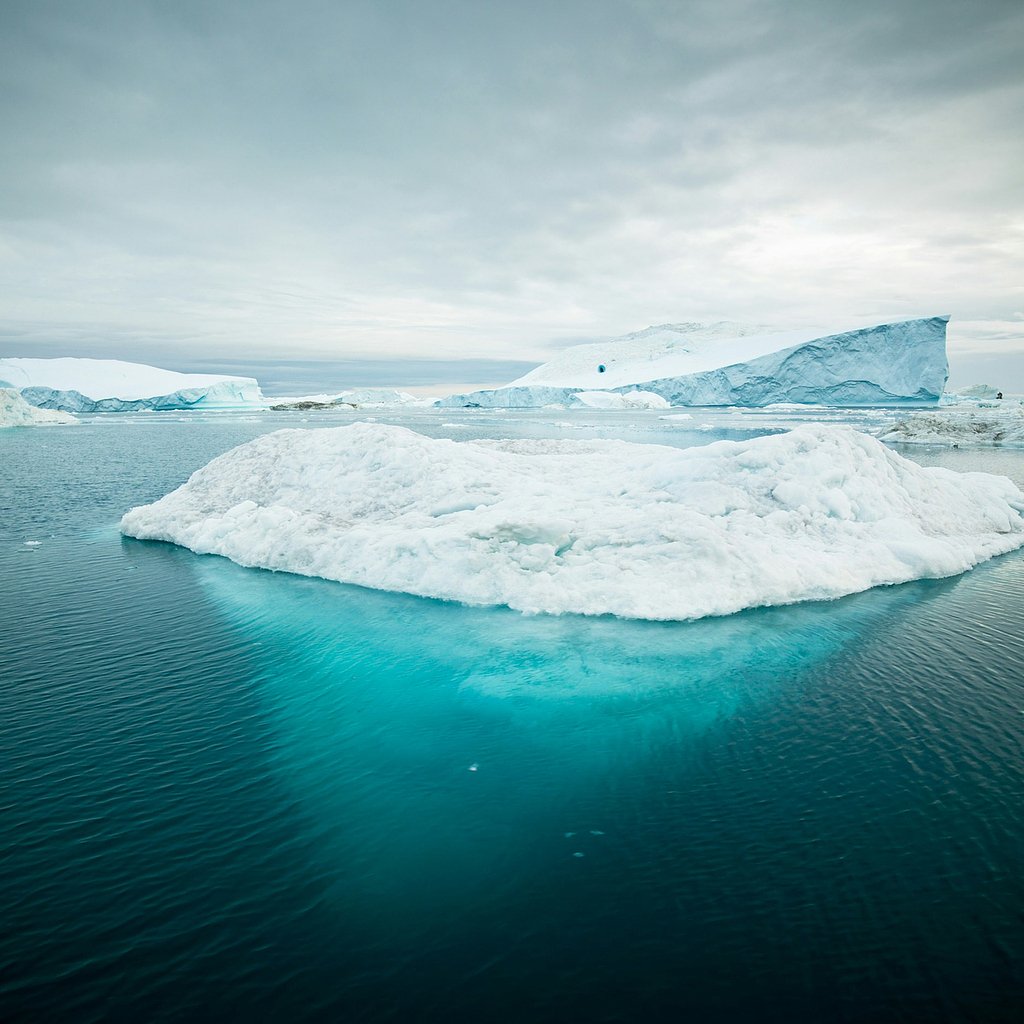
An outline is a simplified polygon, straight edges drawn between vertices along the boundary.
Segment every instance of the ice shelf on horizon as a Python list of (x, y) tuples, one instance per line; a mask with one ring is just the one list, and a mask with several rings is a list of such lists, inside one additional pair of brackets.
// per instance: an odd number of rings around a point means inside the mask
[(949, 374), (945, 347), (948, 316), (934, 316), (830, 333), (812, 330), (778, 332), (728, 323), (705, 325), (694, 323), (661, 325), (603, 343), (578, 345), (502, 388), (449, 396), (436, 403), (442, 407), (536, 407), (571, 404), (576, 392), (601, 390), (624, 394), (639, 390), (660, 396), (673, 406), (762, 406), (782, 402), (832, 406), (937, 404)]
[(375, 422), (335, 428), (281, 430), (255, 439), (213, 460), (173, 493), (125, 513), (120, 527), (127, 536), (169, 542), (252, 566), (477, 605), (505, 605), (527, 612), (609, 614), (632, 618), (679, 620), (726, 614), (750, 607), (838, 597), (881, 585), (961, 573), (979, 562), (1024, 545), (1024, 494), (1006, 477), (921, 467), (869, 436), (846, 427), (804, 426), (783, 434), (687, 449), (613, 441), (498, 440), (454, 442)]

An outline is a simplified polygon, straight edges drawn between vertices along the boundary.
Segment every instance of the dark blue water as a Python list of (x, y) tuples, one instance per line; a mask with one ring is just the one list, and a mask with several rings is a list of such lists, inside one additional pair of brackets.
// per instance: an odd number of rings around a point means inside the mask
[[(523, 616), (249, 570), (170, 546), (122, 540), (115, 525), (124, 508), (158, 497), (215, 454), (287, 419), (102, 417), (74, 429), (0, 431), (0, 1017), (6, 1020), (595, 1020), (1019, 1020), (1024, 990), (1024, 556), (1008, 555), (959, 578), (882, 589), (845, 599), (681, 625)], [(919, 459), (1024, 476), (1022, 453), (921, 452)], [(463, 433), (542, 431), (541, 420), (466, 417)], [(641, 416), (637, 431), (666, 429)]]

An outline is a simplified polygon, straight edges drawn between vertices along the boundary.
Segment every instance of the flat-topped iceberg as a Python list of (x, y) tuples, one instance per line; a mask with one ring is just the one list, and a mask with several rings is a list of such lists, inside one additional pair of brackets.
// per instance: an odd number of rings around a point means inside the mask
[(868, 436), (843, 427), (806, 426), (781, 435), (683, 450), (615, 441), (456, 441), (429, 438), (400, 427), (362, 423), (332, 429), (284, 430), (262, 436), (218, 457), (169, 495), (124, 514), (120, 529), (128, 536), (174, 543), (252, 566), (478, 605), (505, 605), (527, 612), (601, 614), (676, 621), (731, 613), (745, 608), (838, 597), (879, 585), (961, 573), (979, 562), (1024, 545), (1024, 495), (1005, 477), (920, 467)]
[(75, 424), (79, 422), (74, 416), (61, 411), (37, 408), (27, 403), (17, 390), (0, 387), (0, 427), (46, 426)]
[(0, 358), (0, 384), (17, 389), (30, 404), (38, 407), (76, 412), (113, 412), (145, 410), (216, 409), (261, 407), (264, 403), (257, 381), (252, 378), (205, 374), (188, 374), (115, 359), (63, 358)]
[(949, 374), (945, 348), (947, 317), (931, 317), (832, 333), (811, 330), (778, 332), (726, 323), (661, 325), (605, 343), (576, 346), (503, 388), (450, 396), (437, 404), (448, 407), (528, 407), (567, 403), (574, 393), (598, 389), (620, 393), (638, 388), (659, 396), (674, 406), (763, 406), (779, 402), (839, 406), (937, 403)]

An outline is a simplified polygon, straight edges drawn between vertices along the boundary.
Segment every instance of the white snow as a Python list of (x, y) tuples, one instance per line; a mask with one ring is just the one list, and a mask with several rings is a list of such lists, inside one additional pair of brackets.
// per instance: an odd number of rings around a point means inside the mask
[(177, 543), (200, 553), (220, 554), (242, 564), (479, 605), (506, 605), (527, 612), (603, 614), (652, 619), (691, 619), (759, 606), (838, 597), (882, 584), (957, 574), (986, 559), (1024, 545), (1024, 495), (1005, 477), (919, 467), (865, 434), (834, 426), (805, 426), (781, 435), (686, 449), (612, 441), (533, 440), (455, 442), (381, 424), (362, 423), (331, 429), (278, 431), (253, 440), (217, 458), (164, 498), (126, 513), (120, 527), (127, 536)]
[(985, 446), (998, 445), (1017, 446), (1024, 445), (1024, 405), (1003, 400), (969, 407), (955, 407), (936, 412), (924, 412), (913, 415), (890, 426), (877, 435), (884, 441), (914, 444), (926, 444), (948, 446)]
[(656, 326), (604, 342), (574, 346), (565, 350), (555, 358), (512, 382), (509, 386), (539, 385), (609, 389), (664, 378), (682, 376), (742, 362), (842, 331), (821, 329), (781, 330), (766, 327), (724, 321), (710, 324), (692, 322)]
[[(43, 389), (51, 394), (31, 395), (34, 404), (55, 404), (78, 411), (110, 410), (119, 412), (123, 403), (149, 403), (159, 408), (260, 406), (263, 400), (258, 383), (254, 378), (207, 374), (186, 374), (142, 364), (115, 360), (65, 357), (61, 358), (0, 358), (0, 381), (20, 390)], [(83, 396), (84, 402), (72, 393)]]
[(73, 415), (61, 411), (36, 408), (25, 401), (17, 390), (9, 388), (0, 388), (0, 428), (7, 427), (38, 426), (75, 424), (79, 422)]
[(602, 391), (585, 391), (573, 393), (570, 398), (570, 406), (581, 405), (593, 409), (616, 410), (651, 409), (664, 409), (671, 408), (670, 404), (659, 395), (639, 390), (621, 393)]
[(417, 406), (430, 407), (435, 399), (421, 399), (407, 392), (385, 388), (360, 388), (338, 392), (299, 396), (277, 397), (265, 397), (264, 401), (270, 405), (288, 405), (303, 402), (314, 402), (325, 405), (337, 404), (354, 406), (359, 408), (366, 407)]
[(192, 389), (207, 388), (227, 382), (241, 382), (250, 387), (258, 389), (256, 379), (208, 374), (187, 374), (142, 364), (116, 360), (65, 357), (49, 359), (37, 358), (16, 358), (0, 359), (0, 378), (18, 389), (39, 386), (61, 391), (74, 390), (92, 399), (111, 398), (135, 400)]
[(937, 403), (947, 379), (946, 339), (947, 317), (941, 316), (839, 330), (808, 329), (775, 331), (724, 322), (707, 326), (693, 323), (657, 326), (611, 341), (573, 347), (504, 387), (448, 396), (437, 403), (440, 407), (523, 408), (572, 403), (573, 392), (618, 391), (634, 386), (658, 395), (674, 406), (727, 406), (762, 407), (780, 402), (831, 407)]
[(996, 400), (1000, 392), (996, 387), (983, 383), (953, 390), (948, 390), (943, 394), (944, 404), (955, 404), (962, 401)]

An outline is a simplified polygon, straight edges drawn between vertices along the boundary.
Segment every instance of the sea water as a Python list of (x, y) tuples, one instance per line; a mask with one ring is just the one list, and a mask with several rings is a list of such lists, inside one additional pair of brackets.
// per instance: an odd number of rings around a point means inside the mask
[[(1024, 556), (1016, 552), (955, 578), (874, 590), (848, 598), (679, 624), (546, 616), (468, 607), (255, 570), (118, 535), (120, 513), (164, 494), (221, 451), (277, 426), (337, 424), (373, 415), (442, 437), (611, 436), (684, 445), (783, 429), (800, 413), (695, 411), (692, 422), (650, 414), (406, 412), (97, 416), (74, 428), (0, 431), (0, 1012), (4, 1020), (786, 1020), (1013, 1020), (1021, 1010), (1024, 954)], [(1004, 473), (1024, 485), (1024, 452), (904, 449), (921, 462)], [(851, 419), (866, 426), (889, 414), (864, 411)]]

